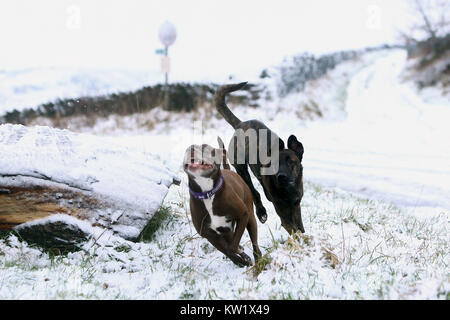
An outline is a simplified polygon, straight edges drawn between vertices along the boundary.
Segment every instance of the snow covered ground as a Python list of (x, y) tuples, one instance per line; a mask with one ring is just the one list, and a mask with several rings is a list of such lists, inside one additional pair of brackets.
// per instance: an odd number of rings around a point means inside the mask
[(75, 98), (83, 96), (94, 96), (107, 94), (122, 91), (120, 92), (135, 90), (162, 80), (161, 74), (142, 70), (122, 70), (100, 69), (72, 68), (48, 68), (32, 68), (21, 70), (0, 70), (0, 115), (15, 109), (20, 110), (27, 108), (32, 108), (44, 103), (55, 101), (56, 99), (71, 98)]
[[(200, 110), (195, 114), (170, 115), (158, 109), (149, 113), (156, 120), (150, 128), (130, 131), (123, 128), (103, 138), (130, 148), (155, 153), (164, 164), (185, 179), (180, 187), (171, 187), (165, 202), (172, 214), (150, 243), (131, 243), (107, 233), (86, 244), (83, 251), (55, 258), (12, 237), (0, 241), (0, 298), (124, 298), (173, 299), (186, 298), (209, 299), (227, 298), (250, 299), (254, 298), (297, 299), (448, 299), (450, 290), (448, 221), (450, 208), (449, 142), (450, 130), (446, 124), (450, 114), (450, 104), (425, 103), (409, 84), (402, 84), (399, 79), (406, 57), (402, 50), (382, 53), (359, 62), (349, 62), (339, 66), (325, 77), (310, 83), (304, 92), (265, 104), (260, 108), (232, 107), (240, 119), (259, 118), (285, 139), (293, 132), (305, 146), (304, 162), (305, 194), (302, 203), (306, 236), (290, 237), (282, 228), (273, 207), (264, 199), (269, 217), (265, 224), (259, 224), (259, 242), (265, 258), (256, 268), (242, 269), (235, 266), (205, 240), (197, 235), (190, 220), (186, 179), (181, 167), (182, 156), (185, 149), (191, 143), (205, 142), (215, 146), (217, 134), (227, 141), (233, 131), (225, 121), (214, 117), (214, 110)], [(299, 118), (295, 106), (312, 100), (328, 113), (322, 121), (306, 121)], [(91, 130), (95, 132), (110, 132), (119, 119), (112, 117)], [(129, 116), (122, 120), (128, 128), (139, 121), (136, 117)], [(246, 251), (250, 254), (250, 239), (246, 234), (242, 241)]]
[(348, 88), (346, 104), (347, 114), (345, 121), (335, 123), (331, 125), (318, 122), (308, 122), (305, 129), (299, 129), (305, 142), (305, 174), (308, 179), (330, 186), (335, 186), (360, 193), (366, 196), (392, 202), (408, 208), (412, 212), (428, 214), (450, 210), (450, 130), (448, 123), (450, 116), (450, 101), (439, 104), (425, 103), (411, 85), (398, 82), (406, 60), (405, 52), (398, 51), (376, 61), (376, 63), (364, 69), (353, 77)]
[[(188, 201), (186, 188), (171, 188), (165, 203), (172, 208), (172, 215), (149, 243), (132, 243), (106, 233), (84, 245), (84, 250), (64, 256), (51, 256), (18, 240), (14, 236), (0, 242), (0, 297), (5, 299), (235, 299), (445, 299), (450, 289), (448, 274), (448, 244), (447, 215), (443, 214), (422, 219), (416, 219), (397, 208), (373, 201), (361, 200), (343, 192), (333, 191), (307, 182), (303, 206), (305, 228), (312, 239), (291, 237), (282, 229), (273, 209), (269, 213), (269, 220), (259, 227), (259, 243), (266, 260), (265, 269), (256, 277), (253, 269), (238, 268), (197, 234), (192, 225), (187, 207)], [(242, 241), (247, 253), (252, 254), (249, 238), (246, 233)], [(334, 253), (340, 261), (334, 263), (326, 253), (325, 248)]]

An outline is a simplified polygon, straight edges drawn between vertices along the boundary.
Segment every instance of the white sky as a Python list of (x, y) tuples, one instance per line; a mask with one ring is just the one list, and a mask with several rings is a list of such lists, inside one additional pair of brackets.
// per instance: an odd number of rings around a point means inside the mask
[(279, 63), (285, 56), (305, 51), (321, 53), (345, 49), (358, 48), (396, 41), (396, 27), (404, 25), (406, 20), (405, 0), (269, 0), (220, 0), (197, 1), (153, 0), (85, 0), (38, 0), (0, 0), (0, 69), (53, 66), (116, 68), (138, 68), (157, 72), (160, 68), (160, 57), (153, 52), (162, 47), (157, 36), (159, 26), (167, 19), (176, 26), (178, 35), (176, 42), (170, 49), (172, 79), (185, 79), (191, 75), (197, 80), (208, 79), (230, 74), (246, 75), (261, 71), (265, 67)]

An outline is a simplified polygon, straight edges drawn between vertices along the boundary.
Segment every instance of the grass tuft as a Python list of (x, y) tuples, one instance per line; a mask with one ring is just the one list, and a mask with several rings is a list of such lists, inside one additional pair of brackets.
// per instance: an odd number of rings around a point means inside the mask
[(167, 206), (161, 206), (159, 210), (155, 214), (143, 230), (138, 238), (142, 242), (152, 242), (155, 238), (155, 234), (159, 228), (160, 229), (162, 225), (172, 219), (172, 215), (171, 208)]
[(267, 266), (271, 263), (273, 259), (270, 256), (270, 251), (266, 253), (258, 259), (256, 260), (254, 265), (245, 272), (248, 273), (252, 272), (254, 277), (257, 278), (261, 272), (262, 272), (267, 269)]
[(0, 230), (0, 240), (8, 238), (12, 233), (13, 235), (13, 231), (7, 230), (9, 231), (4, 230)]

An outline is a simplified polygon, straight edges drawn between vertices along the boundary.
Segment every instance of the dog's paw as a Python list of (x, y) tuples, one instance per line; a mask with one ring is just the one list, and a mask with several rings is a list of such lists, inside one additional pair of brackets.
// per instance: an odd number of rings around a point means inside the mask
[(231, 260), (237, 265), (241, 267), (247, 266), (251, 266), (252, 265), (252, 261), (250, 257), (246, 254), (243, 252), (239, 253), (236, 253), (231, 256), (230, 257)]
[(256, 208), (256, 213), (258, 218), (261, 223), (265, 223), (267, 220), (267, 214), (266, 210), (263, 206)]
[(241, 258), (242, 260), (242, 264), (245, 266), (250, 266), (252, 265), (252, 261), (250, 257), (246, 254), (246, 253), (242, 252), (238, 254)]

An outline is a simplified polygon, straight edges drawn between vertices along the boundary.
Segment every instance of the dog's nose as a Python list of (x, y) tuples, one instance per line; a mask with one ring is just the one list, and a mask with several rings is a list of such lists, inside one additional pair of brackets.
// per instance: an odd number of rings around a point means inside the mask
[(285, 183), (289, 180), (288, 179), (287, 175), (283, 173), (279, 173), (278, 175), (277, 173), (277, 179), (279, 183)]

